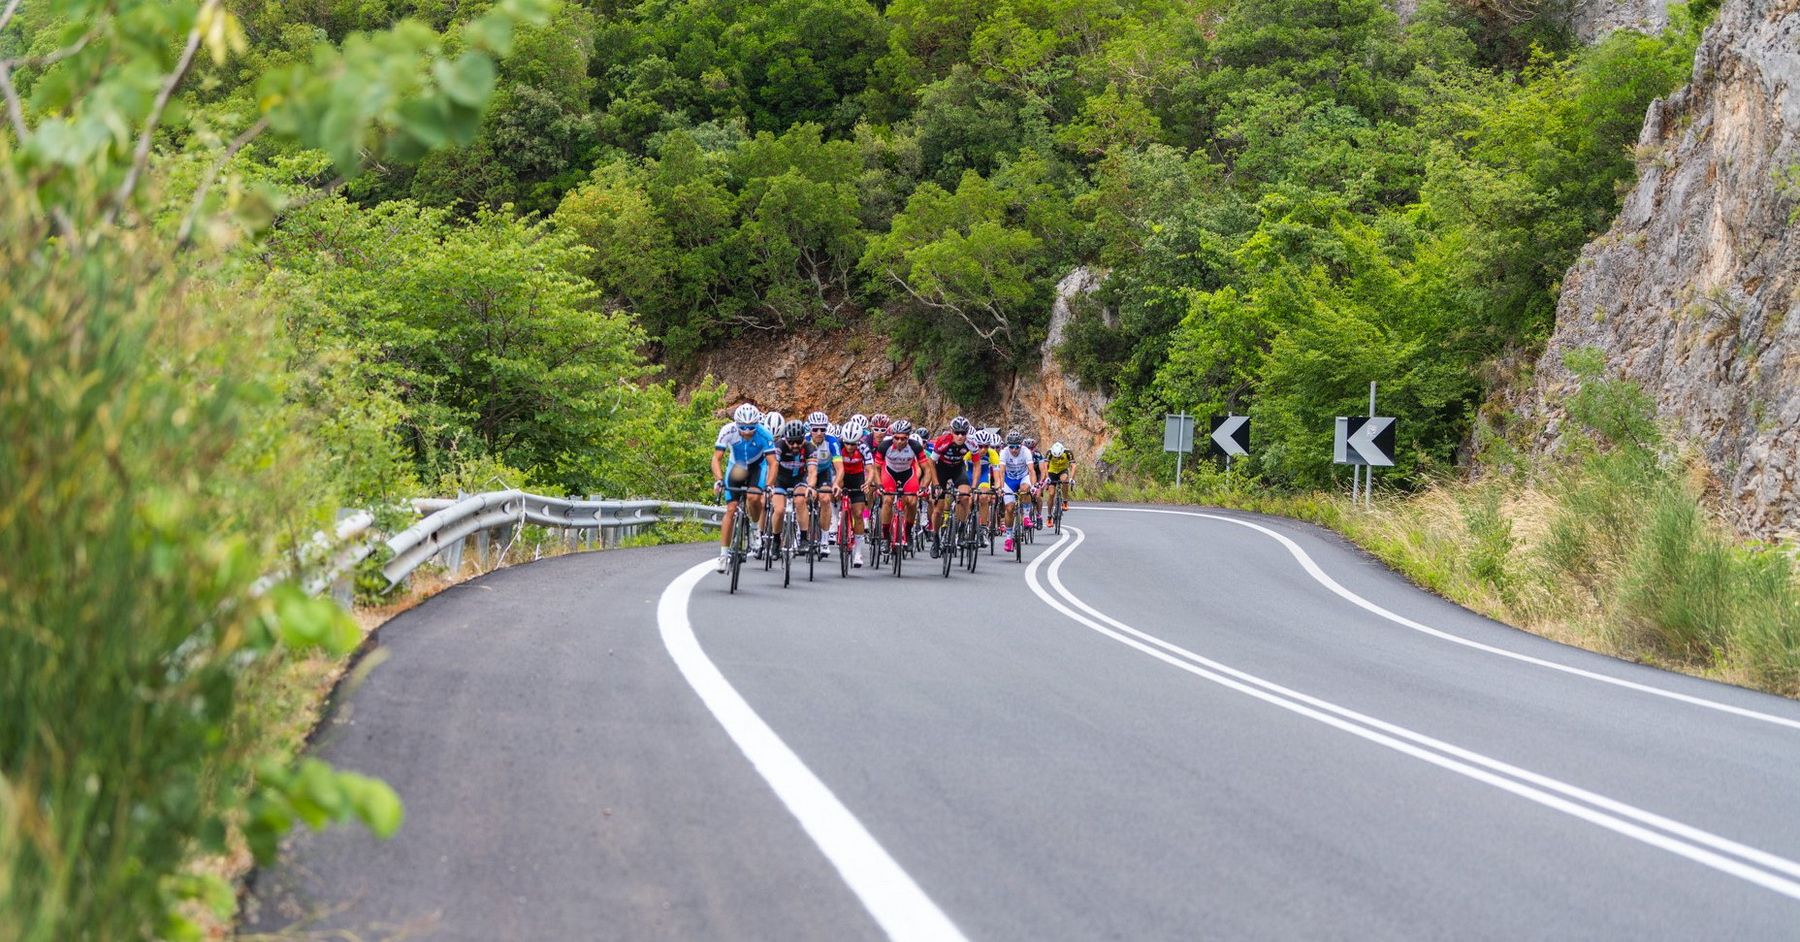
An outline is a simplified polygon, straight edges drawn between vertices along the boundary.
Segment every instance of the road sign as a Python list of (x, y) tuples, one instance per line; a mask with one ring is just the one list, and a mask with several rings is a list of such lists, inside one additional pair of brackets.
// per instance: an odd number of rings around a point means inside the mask
[(1223, 417), (1215, 416), (1211, 418), (1211, 445), (1214, 453), (1228, 457), (1248, 455), (1250, 429), (1248, 416), (1229, 415)]
[(1192, 452), (1195, 417), (1183, 413), (1165, 414), (1165, 425), (1163, 450), (1184, 453)]
[(1334, 463), (1388, 467), (1394, 465), (1395, 417), (1337, 417), (1334, 441)]

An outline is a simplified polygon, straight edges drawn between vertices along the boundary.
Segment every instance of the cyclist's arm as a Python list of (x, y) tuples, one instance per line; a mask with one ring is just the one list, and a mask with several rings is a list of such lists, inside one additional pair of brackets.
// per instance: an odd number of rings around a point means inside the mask
[(721, 462), (722, 457), (726, 450), (724, 447), (715, 447), (712, 457), (711, 465), (715, 481), (722, 481), (723, 477), (723, 472)]

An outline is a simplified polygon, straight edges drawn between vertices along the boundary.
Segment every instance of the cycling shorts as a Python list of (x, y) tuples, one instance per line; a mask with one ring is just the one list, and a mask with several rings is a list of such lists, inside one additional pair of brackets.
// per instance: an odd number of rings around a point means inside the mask
[(922, 477), (913, 469), (898, 473), (883, 467), (881, 479), (883, 492), (897, 492), (909, 495), (917, 495)]
[(970, 481), (970, 468), (966, 462), (959, 461), (947, 464), (939, 462), (937, 466), (938, 483), (945, 488), (954, 488), (968, 485)]
[(1061, 483), (1067, 478), (1069, 471), (1047, 471), (1047, 481), (1050, 483)]
[(791, 470), (779, 467), (773, 489), (777, 493), (787, 493), (806, 484), (806, 474), (804, 470)]
[[(766, 466), (762, 461), (752, 465), (739, 465), (735, 464), (726, 471), (724, 495), (727, 502), (741, 500), (749, 488), (759, 488), (763, 487)], [(732, 485), (731, 480), (737, 469), (743, 469), (747, 474), (747, 480), (741, 485)]]
[(867, 498), (864, 489), (866, 485), (864, 472), (845, 472), (843, 479), (842, 486), (848, 493), (849, 498), (853, 504), (865, 503)]
[(1015, 477), (1009, 475), (1004, 478), (1003, 486), (1006, 493), (1013, 493), (1019, 490), (1026, 480), (1026, 476), (1022, 475)]

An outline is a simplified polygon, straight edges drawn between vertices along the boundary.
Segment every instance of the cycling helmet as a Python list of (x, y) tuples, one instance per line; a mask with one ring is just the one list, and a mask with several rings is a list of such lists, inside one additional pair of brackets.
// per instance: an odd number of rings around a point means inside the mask
[(929, 440), (931, 436), (929, 427), (921, 425), (914, 430), (914, 434), (920, 438)]
[(830, 422), (828, 415), (822, 411), (814, 411), (807, 417), (807, 423), (809, 426), (820, 427), (828, 426)]
[(949, 427), (953, 434), (966, 434), (970, 431), (971, 425), (969, 421), (965, 417), (957, 416), (951, 420)]
[(1060, 457), (1065, 454), (1067, 450), (1063, 443), (1059, 441), (1052, 444), (1050, 450), (1050, 454), (1054, 457)]
[(859, 422), (866, 426), (868, 423), (868, 417), (859, 412), (860, 413), (853, 413), (848, 422), (844, 423), (847, 425), (853, 422)]
[(803, 440), (807, 433), (806, 427), (798, 420), (788, 422), (781, 428), (781, 436), (785, 441), (795, 442)]
[(908, 436), (912, 429), (911, 423), (905, 419), (899, 419), (893, 421), (890, 427), (890, 431), (894, 436), (903, 438)]
[(876, 412), (868, 421), (870, 426), (875, 429), (887, 429), (890, 425), (890, 419), (888, 415), (881, 412)]
[(764, 426), (769, 430), (771, 434), (779, 434), (785, 424), (785, 420), (781, 413), (777, 411), (770, 411), (764, 415), (762, 421)]
[(1035, 450), (1037, 446), (1037, 440), (1033, 437), (1024, 437), (1023, 442), (1025, 447)]
[(733, 420), (740, 424), (750, 424), (759, 422), (762, 418), (762, 411), (750, 403), (746, 402), (736, 407), (732, 414)]
[(827, 424), (826, 433), (829, 437), (838, 438), (842, 438), (842, 428), (835, 423)]
[(868, 429), (865, 421), (859, 416), (853, 416), (849, 422), (845, 424), (842, 430), (842, 437), (851, 440), (861, 440), (867, 433)]
[(1023, 443), (1023, 437), (1021, 433), (1016, 431), (1012, 431), (1007, 434), (1006, 439), (1006, 443), (1009, 447), (1018, 446)]

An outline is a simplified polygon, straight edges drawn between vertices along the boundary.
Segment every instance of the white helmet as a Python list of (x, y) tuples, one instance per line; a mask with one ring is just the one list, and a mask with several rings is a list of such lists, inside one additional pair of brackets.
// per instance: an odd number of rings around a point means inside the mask
[(842, 438), (854, 440), (861, 440), (868, 432), (866, 420), (858, 415), (853, 417), (842, 428)]
[(827, 426), (831, 423), (828, 416), (824, 411), (814, 411), (807, 417), (807, 424), (812, 427)]
[(1064, 455), (1067, 450), (1065, 446), (1062, 442), (1058, 441), (1053, 443), (1050, 449), (1050, 455), (1054, 457), (1060, 457)]
[(859, 412), (852, 415), (846, 424), (846, 426), (852, 423), (860, 423), (866, 428), (868, 420), (866, 416)]
[(762, 412), (752, 404), (746, 402), (735, 408), (732, 414), (733, 420), (740, 424), (749, 424), (759, 422), (762, 417)]
[(772, 434), (778, 434), (785, 423), (785, 419), (779, 411), (770, 411), (763, 416), (762, 423)]
[(829, 423), (826, 428), (826, 434), (830, 437), (837, 438), (841, 437), (842, 429), (837, 423)]

